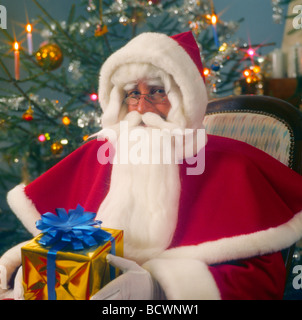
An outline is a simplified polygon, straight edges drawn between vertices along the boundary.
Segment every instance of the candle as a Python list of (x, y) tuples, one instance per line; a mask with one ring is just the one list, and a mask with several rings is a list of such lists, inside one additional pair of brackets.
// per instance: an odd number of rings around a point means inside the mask
[(211, 23), (213, 28), (213, 32), (215, 44), (218, 49), (219, 47), (219, 43), (217, 31), (216, 25), (217, 21), (217, 16), (214, 14), (212, 14), (211, 19)]
[(272, 61), (272, 78), (283, 78), (285, 73), (283, 51), (282, 53), (281, 49), (273, 49), (275, 50), (271, 53)]
[(15, 64), (15, 79), (18, 80), (19, 80), (20, 76), (20, 69), (19, 71), (20, 67), (19, 54), (19, 46), (18, 42), (14, 42), (14, 54), (15, 62), (14, 60)]
[(28, 52), (31, 56), (33, 52), (32, 32), (32, 28), (31, 24), (27, 24), (26, 26), (27, 38)]
[(295, 78), (302, 75), (302, 45), (301, 45), (298, 43), (289, 48), (288, 54), (287, 69), (287, 74), (289, 78)]

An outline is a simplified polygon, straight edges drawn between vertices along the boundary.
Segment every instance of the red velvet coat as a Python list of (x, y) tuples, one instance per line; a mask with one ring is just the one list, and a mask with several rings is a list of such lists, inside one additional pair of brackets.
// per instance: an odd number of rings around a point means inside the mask
[[(186, 175), (187, 163), (180, 164), (181, 191), (177, 226), (170, 246), (159, 255), (147, 261), (144, 265), (161, 284), (169, 299), (278, 299), (282, 298), (285, 282), (285, 269), (280, 250), (288, 247), (301, 238), (302, 232), (302, 177), (265, 153), (244, 143), (229, 139), (209, 135), (205, 151), (205, 172), (201, 175)], [(85, 144), (26, 187), (18, 186), (9, 193), (8, 200), (11, 207), (23, 222), (29, 231), (36, 235), (35, 222), (40, 214), (60, 208), (71, 209), (80, 204), (88, 211), (96, 212), (107, 193), (110, 184), (111, 164), (101, 165), (97, 160), (97, 151), (102, 142), (94, 140)]]

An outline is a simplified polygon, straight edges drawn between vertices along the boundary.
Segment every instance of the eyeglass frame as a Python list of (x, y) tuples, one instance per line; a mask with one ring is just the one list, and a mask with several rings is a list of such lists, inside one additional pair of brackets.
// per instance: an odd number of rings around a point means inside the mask
[[(125, 103), (127, 105), (137, 106), (138, 105), (140, 100), (143, 95), (145, 97), (143, 98), (149, 102), (149, 103), (154, 104), (163, 104), (167, 102), (168, 100), (167, 92), (162, 98), (162, 101), (154, 102), (156, 101), (148, 100), (147, 96), (148, 97), (155, 97), (153, 96), (157, 93), (152, 93), (154, 94), (138, 94), (137, 97), (130, 96), (126, 96), (123, 101), (123, 103)], [(131, 103), (127, 102), (127, 99), (131, 99), (129, 98), (136, 100), (136, 103)]]

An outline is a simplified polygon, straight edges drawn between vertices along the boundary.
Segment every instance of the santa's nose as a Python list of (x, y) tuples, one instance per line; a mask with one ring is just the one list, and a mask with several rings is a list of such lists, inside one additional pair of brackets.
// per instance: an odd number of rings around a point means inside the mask
[(141, 114), (143, 114), (149, 111), (150, 111), (150, 107), (152, 110), (152, 103), (151, 103), (147, 100), (145, 95), (141, 95), (139, 101), (138, 100), (137, 111)]

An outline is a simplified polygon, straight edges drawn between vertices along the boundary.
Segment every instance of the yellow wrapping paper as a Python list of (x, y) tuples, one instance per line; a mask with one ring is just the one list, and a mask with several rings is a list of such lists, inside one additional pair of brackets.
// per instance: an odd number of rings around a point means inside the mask
[[(110, 267), (106, 260), (106, 256), (111, 250), (111, 241), (101, 243), (99, 246), (94, 246), (83, 250), (71, 251), (70, 247), (58, 251), (56, 255), (56, 269), (55, 267), (56, 278), (55, 291), (57, 300), (87, 300), (110, 281)], [(27, 244), (21, 248), (22, 258), (24, 296), (25, 300), (48, 300), (47, 275), (47, 254), (51, 246), (43, 246), (37, 242), (43, 236), (41, 234), (34, 238)], [(123, 231), (111, 229), (101, 228), (110, 233), (115, 240), (115, 255), (119, 256), (123, 256)], [(115, 277), (119, 275), (119, 270), (115, 268)]]

